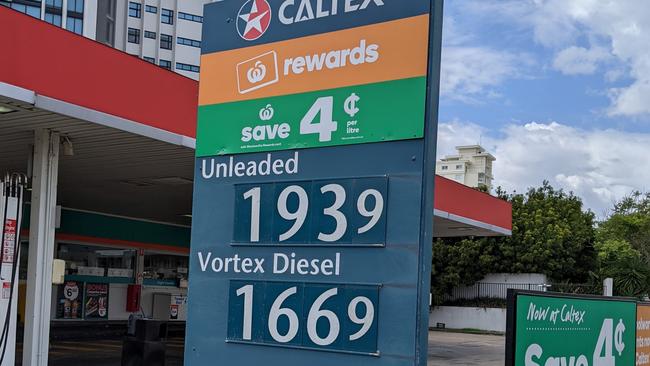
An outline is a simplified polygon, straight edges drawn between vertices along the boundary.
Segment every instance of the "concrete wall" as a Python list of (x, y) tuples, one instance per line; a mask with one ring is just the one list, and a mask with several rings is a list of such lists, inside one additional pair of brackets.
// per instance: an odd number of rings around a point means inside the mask
[(506, 332), (506, 309), (498, 308), (452, 307), (443, 306), (439, 307), (435, 307), (430, 314), (429, 321), (429, 326), (435, 328), (438, 323), (444, 323), (446, 329), (476, 329), (485, 331), (502, 332)]

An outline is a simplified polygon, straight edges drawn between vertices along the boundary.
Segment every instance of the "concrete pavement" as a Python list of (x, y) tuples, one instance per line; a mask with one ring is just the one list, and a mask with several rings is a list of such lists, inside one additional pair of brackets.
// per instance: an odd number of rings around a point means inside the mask
[[(434, 331), (429, 333), (429, 366), (450, 366), (461, 365), (472, 366), (476, 365), (487, 366), (504, 366), (504, 355), (505, 337), (501, 336), (466, 334)], [(94, 366), (115, 366), (120, 365), (120, 358), (122, 346), (121, 340), (115, 339), (104, 339), (102, 340), (56, 341), (51, 342), (50, 357), (50, 365), (55, 366), (84, 365), (92, 364)], [(167, 366), (181, 366), (183, 362), (183, 338), (170, 338), (167, 343)], [(20, 344), (18, 348), (19, 354), (17, 365), (20, 365)]]
[(443, 366), (462, 365), (471, 366), (475, 365), (486, 366), (503, 366), (505, 361), (505, 336), (481, 335), (444, 332), (432, 331), (429, 335), (429, 355), (428, 366)]

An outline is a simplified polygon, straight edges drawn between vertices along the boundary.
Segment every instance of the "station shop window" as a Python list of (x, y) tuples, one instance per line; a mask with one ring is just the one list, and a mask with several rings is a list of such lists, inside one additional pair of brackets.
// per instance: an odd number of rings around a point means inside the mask
[(61, 243), (58, 247), (56, 258), (66, 261), (66, 276), (86, 276), (120, 278), (133, 279), (134, 273), (136, 254), (136, 250), (86, 245)]
[(188, 275), (189, 257), (180, 255), (145, 253), (144, 262), (144, 268), (143, 277), (145, 281), (145, 284), (157, 281), (167, 281), (171, 284), (175, 285), (181, 280), (188, 280)]

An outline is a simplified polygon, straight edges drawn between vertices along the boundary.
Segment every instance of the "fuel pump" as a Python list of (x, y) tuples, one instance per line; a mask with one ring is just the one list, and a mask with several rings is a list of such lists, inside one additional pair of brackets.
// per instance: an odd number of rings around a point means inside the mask
[(2, 218), (0, 232), (0, 328), (0, 366), (15, 365), (16, 333), (20, 252), (20, 233), (23, 210), (24, 194), (27, 183), (27, 177), (23, 174), (11, 174), (7, 173), (0, 182), (0, 217)]

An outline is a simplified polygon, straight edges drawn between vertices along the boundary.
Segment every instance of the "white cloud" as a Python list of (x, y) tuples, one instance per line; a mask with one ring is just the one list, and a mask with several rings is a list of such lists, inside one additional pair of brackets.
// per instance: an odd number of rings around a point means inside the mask
[(448, 46), (443, 49), (442, 58), (441, 83), (441, 93), (443, 97), (472, 103), (480, 103), (480, 99), (489, 98), (496, 94), (494, 88), (508, 78), (514, 77), (518, 72), (517, 65), (517, 57), (509, 53), (497, 51), (489, 48), (479, 47)]
[(483, 135), (487, 130), (481, 126), (471, 123), (456, 121), (445, 123), (440, 123), (438, 127), (437, 156), (440, 158), (446, 155), (451, 155), (456, 153), (455, 146), (470, 145), (479, 143), (481, 140)]
[(607, 50), (602, 47), (596, 47), (589, 49), (581, 47), (571, 46), (560, 51), (556, 56), (553, 62), (553, 67), (559, 71), (567, 75), (587, 75), (595, 73), (600, 63), (606, 61), (610, 56)]
[[(646, 0), (467, 0), (458, 3), (470, 12), (467, 16), (476, 16), (480, 14), (492, 14), (494, 18), (509, 22), (511, 26), (530, 29), (536, 42), (557, 52), (554, 63), (555, 67), (568, 74), (582, 74), (595, 72), (598, 64), (601, 60), (602, 47), (620, 64), (624, 65), (627, 75), (632, 81), (623, 87), (611, 88), (609, 94), (611, 98), (610, 115), (634, 117), (650, 114), (650, 68), (650, 1)], [(617, 72), (603, 71), (604, 77), (606, 81), (617, 80), (620, 76), (616, 75), (621, 69), (620, 65), (611, 65)], [(588, 43), (588, 47), (581, 49), (579, 42)]]
[[(494, 167), (495, 183), (510, 191), (524, 192), (528, 187), (537, 187), (545, 180), (549, 180), (554, 186), (573, 192), (582, 197), (584, 204), (602, 218), (615, 202), (635, 189), (644, 190), (650, 189), (650, 161), (647, 157), (650, 135), (624, 132), (612, 130), (597, 130), (589, 131), (572, 127), (555, 122), (547, 123), (538, 123), (532, 122), (524, 125), (509, 125), (502, 130), (502, 138), (483, 138), (483, 146), (497, 158)], [(441, 123), (439, 149), (450, 150), (449, 146), (476, 142), (477, 135), (485, 133), (485, 129), (474, 124), (455, 121), (450, 123)]]
[(497, 98), (500, 94), (497, 89), (505, 80), (520, 76), (523, 68), (531, 63), (531, 58), (524, 54), (517, 54), (504, 50), (500, 50), (484, 46), (474, 46), (475, 38), (472, 34), (464, 33), (452, 16), (446, 16), (444, 22), (441, 74), (441, 95), (446, 98), (474, 104), (482, 103), (483, 100)]

